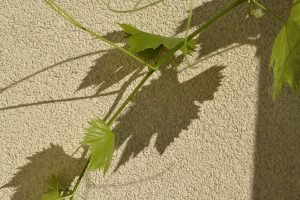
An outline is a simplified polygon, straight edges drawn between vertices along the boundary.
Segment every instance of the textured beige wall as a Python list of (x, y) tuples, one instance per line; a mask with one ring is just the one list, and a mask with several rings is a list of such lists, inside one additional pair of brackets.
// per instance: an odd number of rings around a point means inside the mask
[[(300, 123), (300, 97), (287, 90), (274, 105), (270, 98), (272, 78), (267, 69), (271, 46), (280, 24), (268, 15), (260, 20), (245, 20), (246, 5), (237, 10), (199, 37), (201, 47), (191, 60), (198, 60), (194, 68), (187, 68), (186, 62), (179, 65), (180, 57), (172, 61), (172, 66), (153, 76), (116, 124), (114, 130), (118, 136), (118, 149), (115, 153), (112, 168), (108, 176), (104, 177), (100, 172), (88, 173), (79, 188), (77, 199), (264, 199), (300, 199)], [(138, 70), (139, 65), (122, 54), (68, 24), (49, 9), (42, 0), (0, 0), (0, 7), (0, 110), (0, 200), (37, 200), (45, 189), (47, 178), (53, 174), (58, 175), (65, 186), (69, 185), (83, 167), (85, 151), (80, 151), (72, 156), (82, 138), (88, 120), (96, 116), (105, 117), (130, 93), (145, 71)], [(118, 14), (110, 12), (101, 0), (77, 1), (66, 0), (60, 2), (82, 22), (113, 41), (120, 42), (120, 34), (117, 22), (131, 23), (147, 31), (166, 35), (183, 34), (188, 2), (167, 0), (162, 3), (137, 13)], [(197, 1), (192, 26), (196, 27), (231, 0), (215, 0), (211, 1)], [(268, 5), (283, 15), (289, 9), (288, 1), (268, 1)], [(115, 1), (114, 7), (125, 8), (130, 6), (130, 1)]]

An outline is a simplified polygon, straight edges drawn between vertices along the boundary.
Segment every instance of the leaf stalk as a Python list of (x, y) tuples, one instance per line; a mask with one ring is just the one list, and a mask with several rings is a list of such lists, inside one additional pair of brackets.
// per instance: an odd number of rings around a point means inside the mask
[(286, 21), (281, 18), (281, 17), (276, 14), (275, 13), (274, 11), (264, 6), (257, 1), (256, 0), (252, 0), (253, 3), (259, 8), (270, 14), (278, 20), (284, 23), (286, 23)]
[(94, 31), (84, 26), (73, 17), (70, 15), (63, 9), (57, 4), (52, 0), (44, 0), (50, 7), (66, 20), (76, 27), (83, 30), (84, 31), (100, 40), (105, 43), (119, 50), (132, 58), (142, 64), (154, 70), (158, 70), (150, 64), (146, 62), (140, 58), (129, 51), (119, 46), (115, 43), (101, 36)]

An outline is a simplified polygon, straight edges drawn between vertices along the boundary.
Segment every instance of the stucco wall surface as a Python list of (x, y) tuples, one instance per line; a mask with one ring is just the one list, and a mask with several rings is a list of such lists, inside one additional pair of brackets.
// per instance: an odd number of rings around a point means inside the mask
[[(245, 19), (248, 6), (243, 5), (198, 37), (200, 46), (190, 59), (194, 66), (189, 68), (180, 56), (174, 58), (170, 64), (152, 77), (114, 125), (113, 129), (117, 136), (117, 147), (109, 173), (104, 178), (101, 172), (90, 172), (84, 178), (75, 199), (223, 199), (300, 199), (299, 142), (300, 97), (287, 89), (275, 104), (271, 101), (272, 77), (267, 68), (273, 40), (281, 24), (268, 15), (261, 19)], [(65, 187), (69, 186), (79, 174), (86, 160), (86, 151), (82, 149), (73, 154), (83, 137), (87, 121), (95, 117), (106, 118), (130, 93), (146, 71), (139, 64), (82, 31), (75, 28), (58, 16), (41, 0), (0, 0), (0, 7), (0, 171), (0, 200), (37, 200), (46, 189), (47, 179), (53, 174), (57, 175)], [(84, 24), (109, 39), (122, 44), (122, 35), (117, 23), (130, 23), (146, 31), (164, 35), (184, 35), (188, 5), (188, 1), (175, 1), (169, 0), (135, 13), (115, 13), (106, 8), (107, 1), (65, 1), (57, 1)], [(229, 0), (202, 1), (196, 1), (192, 25), (194, 29), (224, 6)], [(279, 14), (285, 16), (289, 9), (289, 1), (264, 1)], [(133, 1), (111, 1), (111, 6), (118, 9), (129, 9)]]

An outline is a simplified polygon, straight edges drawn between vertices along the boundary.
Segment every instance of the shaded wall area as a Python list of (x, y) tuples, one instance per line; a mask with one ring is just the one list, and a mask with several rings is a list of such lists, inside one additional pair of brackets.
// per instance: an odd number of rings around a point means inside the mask
[(14, 176), (8, 183), (0, 187), (0, 189), (10, 187), (14, 187), (15, 189), (14, 195), (11, 198), (11, 200), (37, 200), (41, 199), (43, 193), (47, 192), (49, 186), (48, 185), (49, 177), (56, 176), (59, 180), (62, 189), (66, 192), (69, 187), (76, 177), (80, 175), (81, 170), (88, 159), (85, 158), (87, 150), (86, 148), (80, 158), (76, 158), (65, 153), (62, 147), (58, 145), (50, 144), (50, 148), (46, 149), (31, 156), (27, 158), (28, 162), (27, 164), (23, 166), (18, 168), (18, 172)]
[[(300, 199), (300, 99), (300, 95), (294, 93), (286, 87), (276, 102), (272, 102), (272, 87), (273, 77), (272, 72), (268, 69), (271, 51), (274, 40), (282, 24), (271, 16), (267, 14), (261, 19), (254, 19), (244, 20), (247, 7), (243, 5), (237, 12), (233, 12), (223, 19), (216, 25), (202, 34), (199, 38), (202, 47), (199, 53), (199, 57), (205, 56), (222, 48), (225, 48), (235, 43), (242, 45), (253, 45), (257, 50), (258, 66), (260, 70), (258, 93), (258, 110), (256, 126), (256, 142), (254, 152), (254, 170), (252, 199), (266, 199), (270, 200), (293, 199)], [(212, 1), (204, 4), (194, 10), (194, 18), (192, 22), (192, 26), (196, 27), (209, 16), (221, 9), (221, 5), (232, 2), (227, 0), (225, 1)], [(284, 18), (288, 16), (291, 5), (291, 1), (272, 1), (269, 0), (260, 2)], [(178, 34), (185, 29), (186, 19), (178, 29)]]
[[(279, 200), (288, 199), (300, 199), (300, 113), (300, 95), (294, 93), (289, 89), (285, 88), (277, 101), (273, 103), (270, 95), (272, 84), (272, 76), (266, 67), (261, 67), (260, 77), (258, 109), (256, 137), (255, 161), (255, 169), (253, 187), (253, 199)], [(258, 51), (258, 55), (261, 55), (261, 65), (264, 66), (268, 65), (270, 52), (268, 49), (271, 47), (276, 30), (270, 37), (264, 40), (265, 46)], [(276, 3), (269, 1), (269, 6), (278, 13), (283, 13), (288, 14), (290, 7), (291, 1), (276, 1)]]

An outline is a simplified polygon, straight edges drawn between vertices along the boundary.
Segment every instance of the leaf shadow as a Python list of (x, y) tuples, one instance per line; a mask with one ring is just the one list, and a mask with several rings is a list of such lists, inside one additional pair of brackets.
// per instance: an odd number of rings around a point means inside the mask
[[(260, 34), (264, 34), (260, 25), (259, 20), (251, 18), (247, 20), (245, 19), (247, 12), (247, 6), (240, 6), (222, 18), (215, 24), (210, 27), (206, 30), (201, 33), (198, 37), (198, 41), (201, 48), (199, 53), (199, 57), (203, 57), (219, 50), (230, 46), (233, 44), (245, 44), (256, 45)], [(224, 5), (228, 5), (232, 1), (228, 0), (221, 0), (217, 1), (211, 1), (205, 2), (200, 6), (194, 8), (193, 13), (193, 17), (191, 21), (191, 28), (198, 27), (212, 16), (224, 8)], [(176, 29), (176, 34), (184, 32), (186, 28), (187, 19), (184, 19)]]
[(129, 57), (123, 53), (116, 49), (111, 49), (113, 50), (109, 50), (95, 61), (95, 65), (92, 66), (80, 85), (77, 90), (78, 91), (86, 88), (91, 86), (96, 88), (96, 95), (104, 91), (120, 81), (127, 76), (131, 75), (132, 73), (137, 74), (142, 71), (142, 66)]
[[(104, 53), (102, 56), (95, 60), (95, 65), (91, 66), (89, 71), (77, 89), (77, 91), (91, 87), (97, 88), (95, 94), (97, 96), (102, 94), (105, 90), (109, 89), (113, 86), (121, 81), (125, 81), (121, 86), (116, 93), (117, 95), (113, 103), (108, 112), (104, 118), (105, 121), (112, 113), (115, 109), (129, 85), (138, 78), (144, 75), (143, 66), (122, 52), (116, 49), (111, 49)], [(106, 38), (118, 43), (123, 41), (123, 33), (120, 31), (114, 32), (106, 34)]]
[(133, 104), (123, 116), (119, 119), (114, 131), (117, 135), (117, 148), (126, 142), (126, 146), (118, 163), (115, 171), (132, 157), (134, 157), (150, 144), (151, 138), (157, 134), (155, 147), (160, 154), (163, 154), (168, 146), (178, 137), (182, 130), (187, 130), (193, 119), (197, 119), (199, 106), (194, 102), (202, 103), (205, 101), (213, 100), (214, 94), (218, 89), (222, 78), (221, 71), (225, 68), (222, 66), (214, 66), (191, 79), (182, 83), (178, 79), (176, 70), (174, 67), (162, 69), (161, 77), (155, 80), (151, 81), (150, 85), (144, 87), (140, 93), (133, 99)]
[[(96, 88), (95, 94), (82, 96), (78, 97), (73, 97), (61, 99), (55, 99), (33, 102), (24, 103), (16, 105), (12, 105), (0, 108), (0, 110), (7, 110), (47, 104), (59, 103), (82, 100), (87, 99), (98, 98), (102, 96), (112, 95), (117, 94), (116, 100), (110, 110), (107, 116), (109, 116), (121, 98), (127, 87), (137, 78), (143, 75), (142, 68), (140, 64), (136, 62), (132, 59), (115, 49), (107, 49), (109, 50), (98, 51), (81, 55), (76, 57), (67, 59), (35, 72), (5, 87), (0, 89), (0, 93), (25, 81), (60, 65), (69, 62), (88, 56), (96, 54), (103, 53), (99, 58), (95, 60), (95, 65), (91, 66), (89, 71), (86, 76), (82, 81), (75, 92), (90, 87)], [(105, 38), (113, 42), (119, 43), (123, 41), (123, 33), (120, 31), (114, 31), (102, 36)], [(125, 82), (119, 89), (114, 91), (104, 92), (112, 86), (128, 76), (129, 78)]]
[[(216, 93), (222, 78), (221, 72), (224, 66), (215, 66), (210, 69), (183, 83), (180, 83), (177, 77), (176, 67), (184, 60), (182, 56), (172, 58), (170, 64), (171, 68), (162, 69), (162, 76), (157, 80), (152, 81), (149, 86), (144, 87), (135, 98), (132, 105), (123, 116), (119, 119), (114, 131), (117, 135), (116, 138), (117, 148), (126, 142), (126, 147), (117, 165), (115, 171), (121, 166), (125, 164), (130, 158), (135, 156), (148, 146), (152, 137), (157, 134), (155, 146), (159, 153), (163, 154), (166, 149), (179, 135), (181, 131), (187, 129), (192, 120), (198, 118), (198, 107), (194, 102), (203, 103), (204, 101), (213, 100), (214, 93)], [(96, 95), (105, 91), (126, 77), (130, 76), (121, 87), (108, 113), (104, 118), (105, 121), (112, 114), (127, 88), (131, 83), (144, 74), (142, 71), (142, 66), (118, 50), (113, 49), (108, 51), (95, 61), (95, 65), (90, 68), (90, 70), (80, 85), (77, 90), (81, 90), (91, 86), (96, 88)], [(111, 33), (118, 42), (122, 41), (120, 33)], [(179, 110), (170, 114), (176, 107)]]
[(10, 181), (10, 182), (0, 187), (2, 188), (13, 187), (15, 188), (15, 192), (11, 198), (11, 200), (40, 200), (43, 193), (47, 191), (48, 186), (47, 183), (49, 178), (53, 175), (57, 176), (63, 189), (68, 189), (76, 176), (79, 176), (81, 171), (87, 160), (85, 157), (87, 149), (85, 149), (80, 158), (75, 158), (65, 153), (62, 147), (58, 145), (51, 144), (49, 148), (35, 154), (27, 158), (29, 162), (23, 166), (18, 169), (18, 171)]

